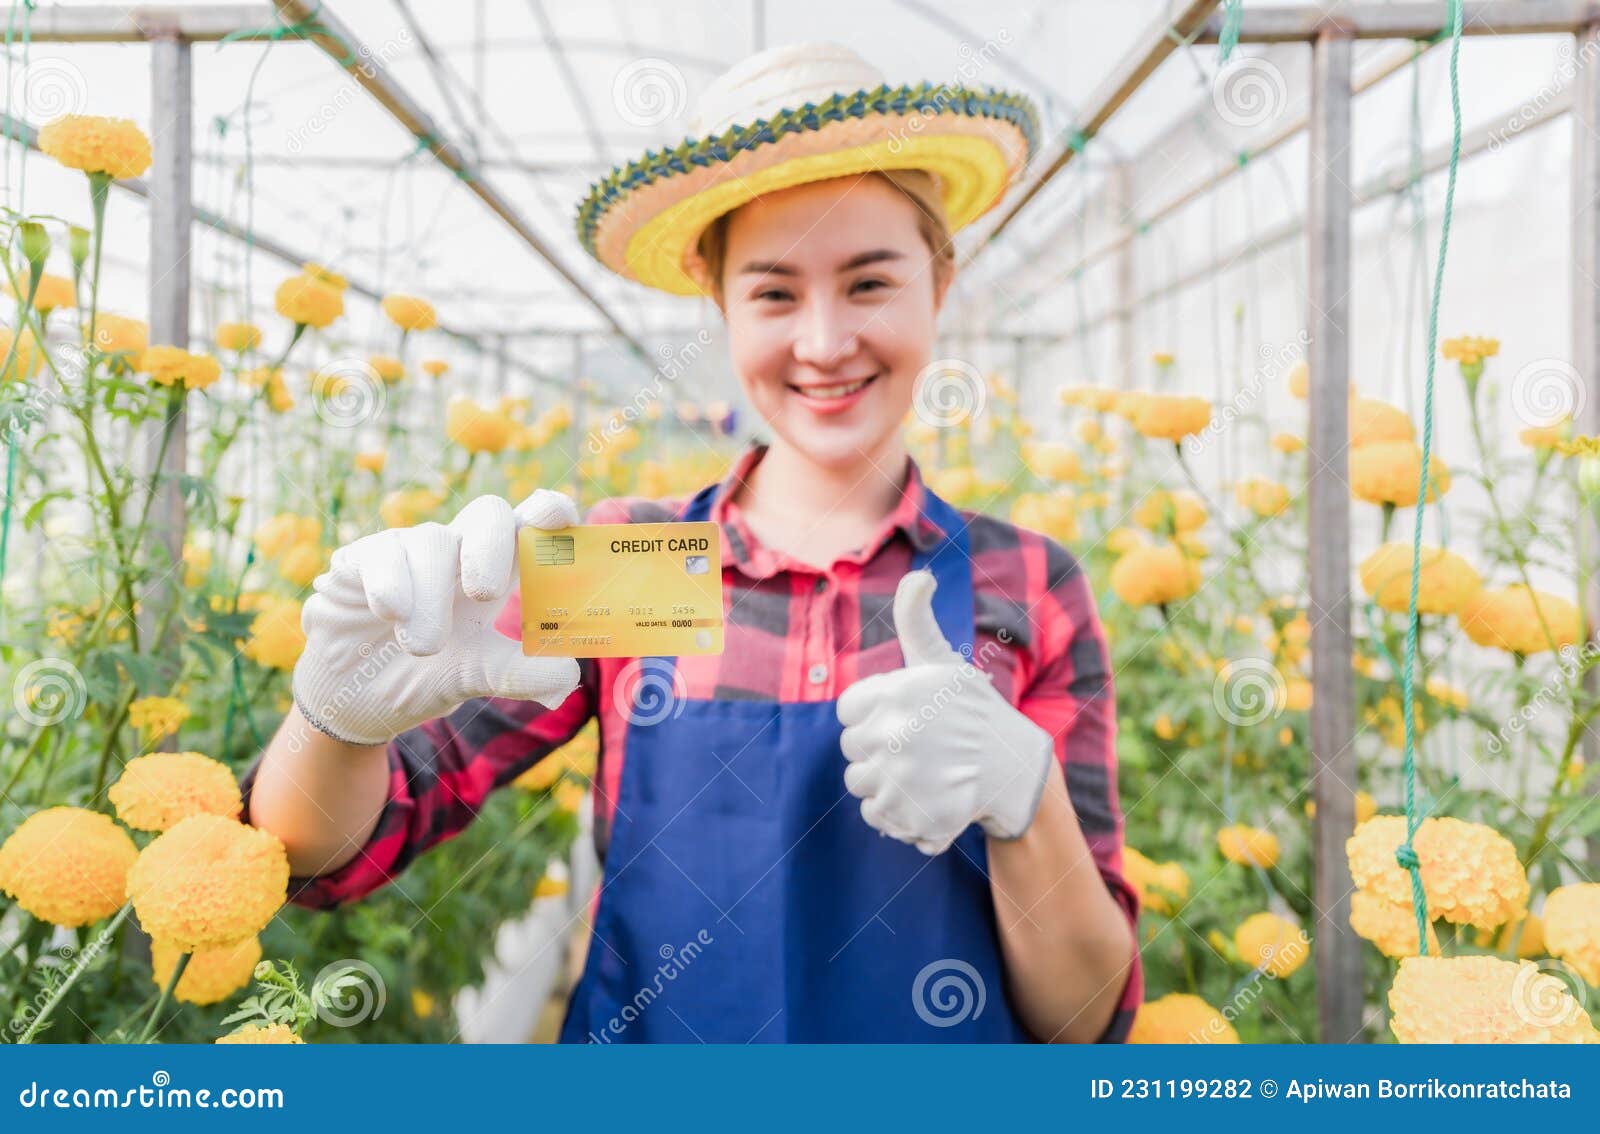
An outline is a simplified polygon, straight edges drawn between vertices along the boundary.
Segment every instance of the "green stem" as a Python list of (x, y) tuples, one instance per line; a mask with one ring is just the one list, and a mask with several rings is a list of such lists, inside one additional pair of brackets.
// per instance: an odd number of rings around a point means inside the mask
[(190, 960), (192, 953), (186, 952), (180, 955), (169, 978), (148, 1018), (144, 1028), (136, 1042), (140, 1044), (148, 1043), (154, 1033), (158, 1019)]
[(99, 936), (90, 948), (80, 951), (72, 969), (65, 980), (55, 990), (17, 1042), (21, 1044), (31, 1043), (33, 1037), (40, 1029), (71, 988), (81, 976), (97, 959), (100, 945), (109, 934), (114, 934), (132, 909), (131, 901), (125, 903), (118, 911), (113, 920)]

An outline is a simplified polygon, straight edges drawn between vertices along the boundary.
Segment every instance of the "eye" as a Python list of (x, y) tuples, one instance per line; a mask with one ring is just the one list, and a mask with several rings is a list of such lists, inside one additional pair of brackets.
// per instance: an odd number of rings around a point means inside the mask
[(852, 292), (867, 290), (881, 290), (889, 286), (887, 281), (877, 278), (868, 278), (856, 282), (851, 289)]
[(788, 292), (781, 289), (772, 288), (759, 291), (753, 296), (757, 300), (770, 300), (778, 302), (784, 301), (792, 298)]

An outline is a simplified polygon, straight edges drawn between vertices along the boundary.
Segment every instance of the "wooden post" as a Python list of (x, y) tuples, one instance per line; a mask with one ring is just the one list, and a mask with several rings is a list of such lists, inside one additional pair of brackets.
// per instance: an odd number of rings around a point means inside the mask
[[(151, 343), (189, 347), (192, 206), (191, 181), (192, 80), (190, 43), (173, 27), (151, 31), (152, 106), (151, 111), (153, 165), (150, 172), (149, 326)], [(185, 411), (181, 400), (169, 420), (148, 423), (141, 431), (141, 475), (155, 478), (147, 540), (162, 547), (170, 558), (170, 569), (156, 573), (141, 598), (140, 635), (143, 652), (155, 654), (162, 644), (153, 638), (165, 611), (181, 601), (186, 514), (181, 479), (186, 467), (187, 435)], [(167, 627), (169, 637), (178, 623), (174, 618)], [(171, 431), (162, 449), (163, 430)], [(133, 548), (134, 556), (143, 556), (143, 549)], [(140, 690), (143, 695), (167, 690)]]
[[(1587, 384), (1575, 427), (1576, 431), (1589, 437), (1600, 433), (1600, 275), (1600, 200), (1600, 141), (1595, 136), (1600, 127), (1600, 74), (1593, 65), (1578, 65), (1574, 79), (1571, 118), (1573, 158), (1572, 215), (1573, 268), (1571, 281), (1572, 299), (1573, 367)], [(1600, 574), (1591, 572), (1583, 599), (1590, 641), (1594, 640), (1596, 619), (1600, 611)], [(1577, 29), (1573, 58), (1581, 62), (1600, 49), (1600, 22)], [(1600, 549), (1600, 528), (1594, 521), (1592, 508), (1582, 508), (1583, 545), (1592, 563)], [(1580, 748), (1584, 759), (1592, 767), (1600, 758), (1600, 737), (1592, 725), (1585, 727)], [(1600, 864), (1600, 834), (1591, 834), (1585, 842), (1591, 871)], [(1600, 667), (1587, 669), (1584, 683), (1591, 693), (1600, 692)], [(1591, 793), (1600, 793), (1600, 781), (1590, 786)]]
[[(1114, 327), (1113, 348), (1117, 389), (1133, 390), (1135, 379), (1135, 339), (1133, 322), (1135, 309), (1135, 259), (1136, 237), (1132, 232), (1116, 249), (1113, 312)], [(1123, 162), (1113, 170), (1113, 197), (1116, 225), (1126, 228), (1136, 224), (1134, 212), (1136, 202), (1133, 192), (1134, 169), (1131, 163)], [(1086, 381), (1099, 382), (1102, 378), (1092, 375), (1086, 377)], [(1090, 329), (1086, 326), (1080, 329), (1081, 334), (1088, 334)]]
[(1313, 903), (1317, 918), (1309, 931), (1314, 940), (1320, 1042), (1345, 1043), (1361, 1038), (1363, 1001), (1361, 943), (1349, 926), (1351, 882), (1344, 844), (1354, 824), (1354, 792), (1358, 779), (1354, 738), (1350, 574), (1350, 491), (1348, 483), (1349, 301), (1351, 274), (1351, 39), (1348, 31), (1331, 25), (1321, 30), (1312, 44), (1308, 233), (1310, 367), (1309, 488), (1309, 562), (1311, 649), (1314, 697), (1311, 709), (1312, 796), (1315, 801)]

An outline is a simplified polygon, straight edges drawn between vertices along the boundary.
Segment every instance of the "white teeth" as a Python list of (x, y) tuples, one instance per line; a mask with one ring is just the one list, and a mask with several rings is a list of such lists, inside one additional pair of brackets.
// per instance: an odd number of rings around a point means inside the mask
[(804, 396), (823, 399), (832, 399), (850, 395), (862, 388), (872, 379), (870, 377), (857, 382), (805, 388), (799, 390)]

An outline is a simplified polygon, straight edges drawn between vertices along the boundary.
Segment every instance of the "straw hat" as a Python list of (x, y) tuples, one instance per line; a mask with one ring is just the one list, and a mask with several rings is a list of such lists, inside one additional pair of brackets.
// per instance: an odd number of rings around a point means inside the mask
[(597, 181), (577, 209), (577, 229), (582, 246), (605, 266), (627, 278), (678, 295), (710, 294), (695, 245), (711, 221), (759, 196), (799, 184), (879, 169), (924, 169), (938, 179), (952, 232), (994, 207), (1035, 152), (1040, 131), (1033, 101), (1021, 94), (935, 83), (890, 87), (876, 69), (847, 48), (831, 44), (799, 44), (770, 49), (747, 58), (713, 82), (701, 95), (689, 137), (671, 149), (647, 152)]

